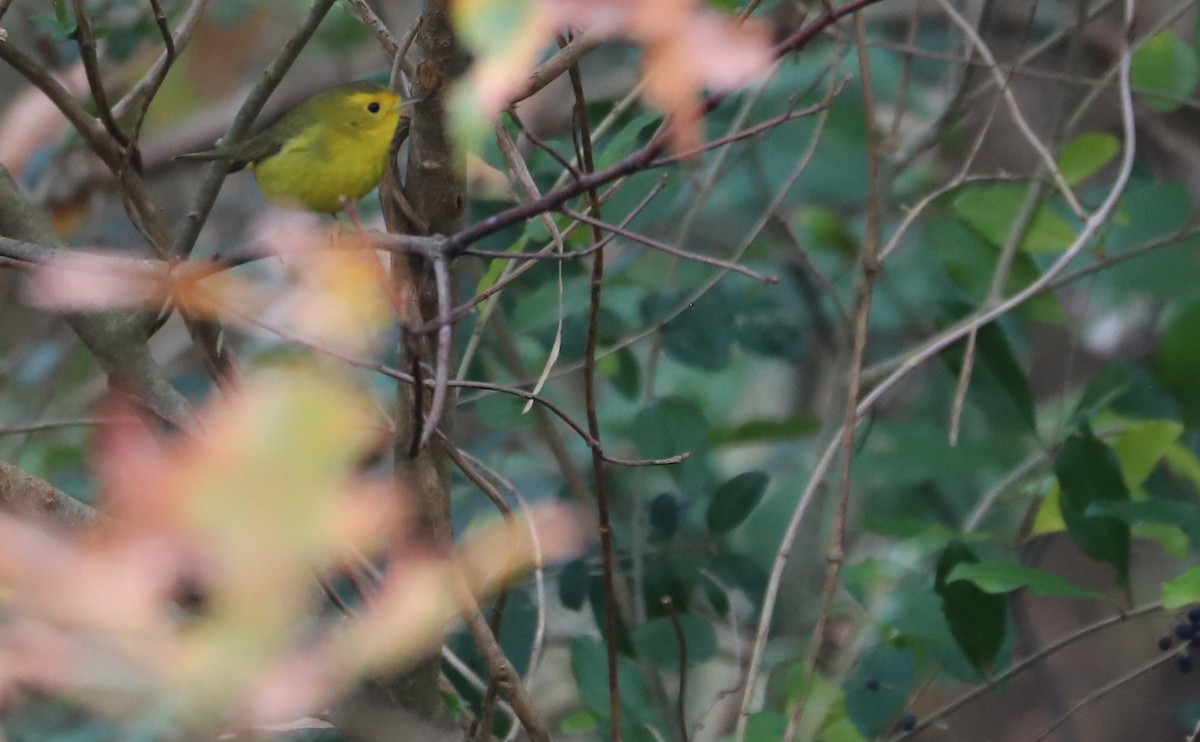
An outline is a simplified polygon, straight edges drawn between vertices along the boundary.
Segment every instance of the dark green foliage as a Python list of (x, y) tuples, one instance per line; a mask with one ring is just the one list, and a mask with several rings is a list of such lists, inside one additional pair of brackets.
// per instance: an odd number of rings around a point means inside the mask
[(1119, 460), (1111, 448), (1093, 435), (1086, 426), (1067, 437), (1055, 459), (1055, 472), (1061, 488), (1060, 507), (1069, 535), (1082, 550), (1094, 559), (1112, 564), (1119, 583), (1128, 584), (1130, 543), (1130, 529), (1128, 523), (1109, 516), (1088, 514), (1093, 503), (1121, 503), (1129, 500), (1129, 492), (1124, 482)]
[(969, 582), (947, 580), (958, 564), (973, 564), (979, 561), (973, 552), (962, 542), (955, 541), (949, 544), (938, 559), (934, 588), (942, 600), (942, 612), (958, 646), (980, 674), (986, 674), (996, 660), (1005, 638), (1007, 618), (1006, 598), (1002, 595), (990, 594)]
[(748, 472), (739, 475), (721, 484), (713, 494), (706, 513), (706, 521), (709, 531), (718, 535), (726, 533), (738, 527), (753, 511), (762, 499), (770, 478), (764, 472)]

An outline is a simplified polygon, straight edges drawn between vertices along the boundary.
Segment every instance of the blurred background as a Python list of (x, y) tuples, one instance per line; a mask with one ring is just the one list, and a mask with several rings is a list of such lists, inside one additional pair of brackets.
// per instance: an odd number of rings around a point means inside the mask
[[(692, 454), (683, 466), (610, 469), (622, 619), (624, 739), (722, 739), (732, 732), (769, 573), (818, 457), (844, 419), (855, 301), (874, 185), (884, 257), (873, 291), (863, 382), (868, 391), (939, 330), (1024, 288), (1050, 268), (1083, 228), (1030, 139), (1035, 134), (1086, 211), (1098, 208), (1118, 177), (1123, 133), (1116, 64), (1127, 42), (1122, 3), (1105, 0), (882, 0), (865, 12), (876, 138), (869, 139), (853, 20), (843, 20), (706, 116), (708, 141), (774, 120), (762, 132), (626, 179), (605, 199), (603, 218), (646, 236), (780, 278), (777, 284), (664, 254), (619, 236), (607, 251), (599, 336), (600, 419), (608, 452), (630, 458)], [(779, 740), (796, 704), (811, 701), (807, 662), (836, 687), (856, 737), (830, 720), (812, 739), (889, 739), (910, 712), (920, 721), (989, 676), (1087, 626), (1161, 599), (1163, 584), (1196, 562), (1200, 460), (1200, 277), (1196, 239), (1198, 19), (1195, 0), (1139, 0), (1133, 25), (1136, 149), (1132, 172), (1112, 215), (1054, 285), (980, 332), (965, 403), (956, 405), (965, 350), (960, 342), (915, 370), (871, 409), (855, 436), (845, 561), (814, 651), (840, 480), (829, 470), (787, 556), (748, 740)], [(916, 740), (1030, 741), (1062, 715), (1052, 741), (1182, 740), (1200, 720), (1197, 678), (1167, 661), (1091, 701), (1088, 695), (1160, 656), (1156, 643), (1181, 621), (1177, 611), (1153, 610), (1087, 635), (917, 734)], [(95, 493), (87, 459), (106, 379), (61, 317), (29, 307), (20, 270), (0, 267), (0, 457), (87, 502)], [(140, 149), (153, 200), (173, 226), (187, 215), (204, 168), (170, 158), (212, 145), (306, 10), (303, 4), (221, 0), (210, 4), (148, 111)], [(562, 339), (544, 394), (583, 420), (582, 364), (589, 281), (587, 261), (541, 262), (456, 326), (456, 376), (530, 388)], [(112, 176), (44, 96), (0, 62), (0, 159), (68, 243), (151, 254), (125, 214)], [(559, 739), (599, 739), (609, 723), (599, 621), (604, 606), (596, 546), (577, 561), (548, 570), (545, 656), (530, 676), (531, 692)], [(578, 436), (513, 395), (462, 391), (452, 414), (453, 440), (531, 502), (562, 500), (592, 508), (589, 449)], [(1169, 503), (1170, 519), (1143, 508), (1124, 520), (1132, 529), (1128, 586), (1075, 543), (1059, 515), (1055, 455), (1082, 419), (1115, 450), (1134, 500)], [(1033, 567), (1104, 595), (1101, 601), (1015, 590), (1005, 597), (999, 653), (988, 670), (972, 665), (950, 625), (935, 580), (937, 557), (957, 538), (985, 562)], [(664, 117), (635, 97), (645, 57), (636, 43), (606, 42), (580, 63), (600, 169), (646, 143)], [(391, 60), (349, 2), (334, 7), (258, 119), (264, 123), (313, 93), (350, 79), (387, 80)], [(522, 126), (501, 116), (542, 192), (568, 179), (557, 157), (574, 158), (570, 85), (565, 76), (516, 107)], [(100, 36), (104, 82), (116, 100), (162, 51), (146, 2), (98, 0), (85, 3)], [(14, 0), (0, 28), (81, 99), (89, 98), (67, 3)], [(282, 222), (330, 222), (266, 206), (247, 172), (229, 176), (195, 249), (199, 258), (242, 251)], [(113, 728), (63, 700), (36, 696), (0, 717), (9, 740), (119, 739)], [(500, 149), (490, 138), (466, 165), (469, 224), (513, 206), (519, 199)], [(176, 317), (154, 336), (151, 347), (178, 390), (198, 402), (214, 392), (185, 329)], [(527, 673), (539, 597), (531, 579), (510, 592), (500, 640), (520, 673)], [(454, 631), (444, 673), (463, 708), (479, 703), (484, 666), (466, 631)], [(782, 39), (822, 12), (822, 3), (755, 2), (752, 16)], [(228, 340), (251, 370), (297, 351), (283, 338), (232, 327)], [(455, 263), (455, 297), (462, 302), (495, 283), (506, 261), (466, 258)], [(533, 252), (547, 245), (549, 231), (535, 218), (486, 238), (479, 248)], [(495, 511), (467, 478), (453, 478), (453, 520), (461, 532)], [(421, 9), (415, 2), (372, 3), (394, 36), (403, 40)], [(672, 598), (688, 648), (684, 725), (675, 718), (680, 682), (674, 623), (661, 598)], [(391, 379), (356, 370), (386, 410), (395, 406)], [(288, 276), (267, 261), (237, 270), (283, 286)], [(356, 209), (365, 227), (383, 228), (374, 194)], [(707, 11), (735, 15), (746, 3), (709, 0)], [(162, 2), (174, 28), (188, 3)], [(566, 249), (586, 249), (591, 236), (576, 229)], [(339, 739), (335, 730), (306, 730), (295, 738)], [(867, 175), (870, 147), (880, 163), (876, 182)], [(394, 343), (373, 360), (394, 363)], [(980, 53), (963, 23), (987, 44)], [(777, 120), (810, 105), (811, 115)]]

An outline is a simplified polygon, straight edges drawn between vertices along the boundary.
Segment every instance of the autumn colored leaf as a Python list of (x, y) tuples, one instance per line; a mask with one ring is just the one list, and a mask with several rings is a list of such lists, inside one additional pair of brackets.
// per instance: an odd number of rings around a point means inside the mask
[[(580, 540), (571, 515), (555, 507), (477, 530), (455, 554), (435, 554), (408, 538), (403, 489), (359, 477), (356, 464), (384, 429), (370, 396), (344, 376), (313, 367), (259, 372), (202, 408), (187, 433), (163, 434), (124, 409), (102, 433), (93, 451), (102, 516), (84, 532), (62, 532), (0, 513), (0, 591), (6, 610), (0, 617), (0, 696), (20, 685), (59, 693), (108, 716), (171, 714), (184, 726), (201, 719), (246, 728), (285, 723), (313, 713), (366, 675), (413, 662), (436, 646), (467, 600), (496, 589), (532, 564), (573, 554)], [(386, 566), (373, 570), (363, 604), (352, 619), (323, 623), (316, 576), (377, 562), (387, 554)], [(178, 599), (182, 585), (200, 596), (198, 608), (181, 621)]]
[[(465, 88), (456, 97), (454, 110), (459, 117), (489, 119), (505, 108), (555, 34), (569, 28), (597, 38), (624, 38), (643, 48), (644, 98), (652, 105), (674, 116), (672, 139), (677, 149), (687, 149), (700, 144), (701, 93), (706, 89), (730, 90), (765, 72), (772, 62), (768, 32), (758, 23), (735, 24), (731, 19), (704, 8), (697, 0), (466, 0), (454, 4), (456, 29), (477, 58)], [(459, 132), (470, 131), (471, 126), (458, 122)]]

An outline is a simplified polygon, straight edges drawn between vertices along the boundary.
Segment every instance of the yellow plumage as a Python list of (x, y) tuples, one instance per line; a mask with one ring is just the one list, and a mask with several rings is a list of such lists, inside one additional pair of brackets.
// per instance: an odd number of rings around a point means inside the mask
[(181, 159), (233, 161), (235, 170), (247, 165), (253, 171), (264, 197), (272, 203), (332, 214), (342, 209), (342, 199), (357, 201), (375, 187), (386, 169), (389, 148), (401, 116), (402, 100), (386, 87), (368, 83), (352, 83), (312, 97), (262, 132), (242, 142), (181, 156)]

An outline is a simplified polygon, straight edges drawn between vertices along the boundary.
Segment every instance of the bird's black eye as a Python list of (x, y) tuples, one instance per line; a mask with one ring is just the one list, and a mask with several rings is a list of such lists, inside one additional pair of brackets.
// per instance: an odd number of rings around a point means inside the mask
[(379, 103), (374, 101), (368, 104), (367, 109), (371, 113), (378, 113), (381, 108)]

